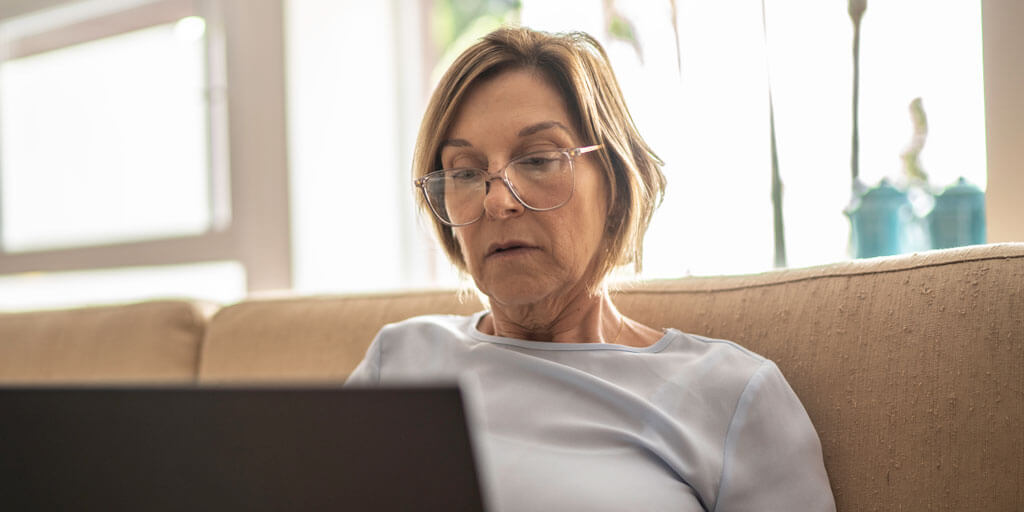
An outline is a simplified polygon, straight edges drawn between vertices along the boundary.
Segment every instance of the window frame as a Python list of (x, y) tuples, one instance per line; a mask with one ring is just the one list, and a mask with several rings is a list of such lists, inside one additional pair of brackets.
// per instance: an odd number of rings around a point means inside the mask
[[(237, 261), (244, 266), (248, 291), (290, 289), (292, 283), (284, 101), (284, 76), (282, 0), (243, 3), (218, 0), (130, 0), (104, 12), (17, 36), (6, 35), (6, 58), (15, 58), (174, 21), (193, 14), (206, 19), (209, 142), (211, 226), (206, 232), (190, 236), (174, 236), (128, 242), (9, 253), (0, 246), (0, 275), (34, 272), (57, 272), (125, 267), (174, 265), (218, 261)], [(52, 20), (72, 14), (91, 2), (66, 1), (42, 14)], [(31, 12), (15, 19), (24, 26), (45, 19), (43, 15)], [(0, 15), (0, 24), (11, 26), (11, 22)]]

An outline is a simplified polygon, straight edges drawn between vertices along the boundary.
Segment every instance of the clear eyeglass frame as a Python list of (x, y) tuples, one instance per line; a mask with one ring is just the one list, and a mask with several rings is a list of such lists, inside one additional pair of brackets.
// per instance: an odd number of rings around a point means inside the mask
[[(446, 219), (438, 210), (439, 206), (434, 204), (427, 190), (427, 186), (430, 181), (445, 178), (447, 174), (454, 172), (464, 172), (468, 170), (475, 170), (487, 175), (486, 183), (499, 178), (505, 185), (519, 204), (528, 210), (541, 212), (554, 210), (563, 206), (571, 199), (575, 189), (575, 157), (584, 154), (604, 148), (602, 144), (573, 148), (562, 148), (528, 153), (511, 160), (502, 167), (497, 173), (489, 174), (486, 170), (469, 168), (449, 169), (444, 169), (432, 172), (414, 180), (414, 187), (419, 188), (433, 215), (443, 224), (454, 227), (460, 227), (470, 225), (480, 220), (485, 214), (485, 209), (481, 208), (480, 214), (472, 220), (461, 223), (454, 223)], [(542, 208), (533, 207), (525, 202), (508, 178), (507, 170), (513, 165), (536, 155), (545, 153), (560, 153), (566, 156), (569, 163), (571, 178), (573, 183), (568, 195), (562, 202), (552, 207)]]

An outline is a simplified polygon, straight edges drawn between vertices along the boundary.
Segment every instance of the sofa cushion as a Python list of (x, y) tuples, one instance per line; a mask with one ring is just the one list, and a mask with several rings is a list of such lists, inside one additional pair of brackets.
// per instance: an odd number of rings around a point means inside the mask
[(483, 309), (475, 297), (460, 301), (454, 292), (439, 291), (382, 294), (311, 297), (245, 301), (220, 310), (211, 321), (203, 348), (199, 370), (199, 382), (300, 380), (307, 381), (343, 381), (362, 359), (369, 344), (382, 326), (414, 316), (438, 312), (468, 314)]
[(0, 383), (194, 382), (200, 345), (206, 321), (204, 310), (199, 304), (182, 301), (154, 301), (127, 305), (92, 307), (79, 309), (0, 314)]

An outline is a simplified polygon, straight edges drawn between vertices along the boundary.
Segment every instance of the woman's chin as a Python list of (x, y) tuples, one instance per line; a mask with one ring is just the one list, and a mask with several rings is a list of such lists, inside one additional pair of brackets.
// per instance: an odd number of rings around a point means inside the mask
[(482, 287), (478, 282), (478, 286), (489, 299), (491, 304), (507, 307), (527, 306), (540, 303), (551, 296), (556, 291), (557, 287), (544, 282), (537, 282), (528, 278), (517, 278), (509, 279), (505, 278), (493, 283), (485, 283)]

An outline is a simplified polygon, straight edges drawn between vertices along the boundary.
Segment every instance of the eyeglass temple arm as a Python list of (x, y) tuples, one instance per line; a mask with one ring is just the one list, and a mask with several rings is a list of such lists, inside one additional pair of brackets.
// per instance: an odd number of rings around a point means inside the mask
[(603, 144), (594, 145), (577, 148), (570, 151), (573, 156), (576, 156), (594, 151), (603, 148)]

